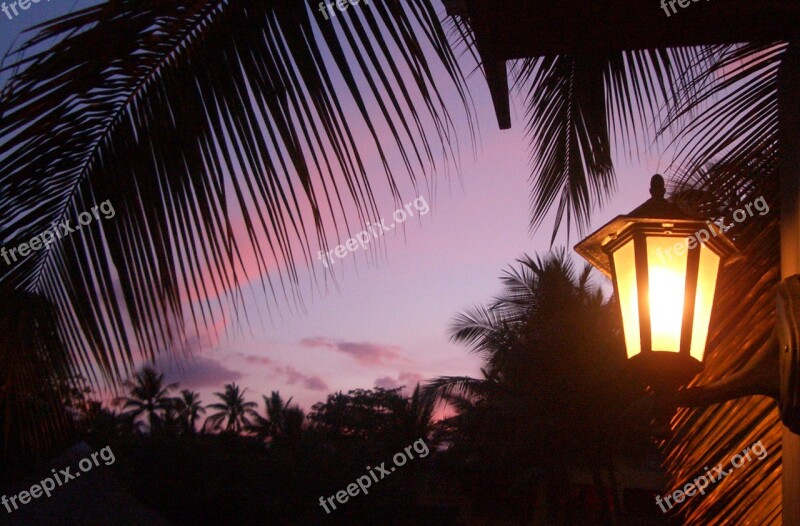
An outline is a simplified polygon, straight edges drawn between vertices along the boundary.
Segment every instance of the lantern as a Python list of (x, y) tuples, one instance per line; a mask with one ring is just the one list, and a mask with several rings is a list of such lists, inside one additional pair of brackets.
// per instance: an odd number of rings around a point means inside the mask
[(735, 247), (717, 226), (710, 222), (694, 218), (665, 199), (664, 180), (659, 174), (651, 179), (650, 199), (629, 214), (617, 217), (575, 246), (576, 251), (612, 280), (621, 312), (624, 337), (628, 358), (650, 383), (671, 383), (684, 384), (701, 370), (718, 274), (721, 262), (737, 252)]

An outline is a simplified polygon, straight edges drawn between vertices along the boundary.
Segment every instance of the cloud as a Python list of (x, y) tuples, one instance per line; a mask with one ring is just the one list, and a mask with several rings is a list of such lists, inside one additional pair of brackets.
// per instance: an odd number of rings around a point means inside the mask
[(404, 372), (399, 374), (397, 379), (388, 376), (379, 378), (375, 380), (374, 385), (381, 388), (388, 389), (394, 389), (403, 386), (412, 390), (416, 387), (417, 383), (421, 383), (423, 379), (421, 374)]
[(200, 354), (196, 354), (187, 360), (178, 364), (166, 357), (161, 357), (156, 361), (155, 368), (165, 373), (165, 383), (181, 382), (180, 389), (198, 389), (206, 387), (218, 387), (225, 384), (239, 380), (244, 376), (239, 372), (231, 370), (213, 358)]
[(236, 352), (235, 355), (241, 357), (246, 363), (254, 365), (270, 365), (273, 363), (271, 359), (265, 356), (259, 356)]
[(324, 391), (329, 389), (328, 385), (318, 376), (308, 376), (301, 373), (294, 368), (290, 366), (283, 367), (279, 366), (275, 366), (273, 370), (278, 373), (286, 375), (287, 379), (286, 381), (288, 385), (293, 385), (297, 383), (302, 383), (305, 388), (314, 391)]
[(302, 339), (300, 343), (303, 347), (314, 348), (325, 348), (332, 349), (350, 356), (360, 363), (366, 365), (379, 365), (400, 358), (400, 348), (396, 346), (391, 346), (366, 342), (350, 342), (319, 337)]
[(286, 383), (290, 385), (301, 384), (308, 390), (317, 391), (323, 391), (329, 389), (328, 385), (318, 376), (309, 376), (300, 372), (292, 366), (284, 366), (276, 364), (271, 358), (239, 352), (235, 352), (234, 355), (242, 359), (245, 364), (268, 367), (269, 373), (280, 375), (286, 377)]
[(398, 383), (393, 378), (386, 376), (388, 377), (383, 377), (376, 379), (374, 383), (375, 387), (387, 389), (393, 389), (399, 387)]

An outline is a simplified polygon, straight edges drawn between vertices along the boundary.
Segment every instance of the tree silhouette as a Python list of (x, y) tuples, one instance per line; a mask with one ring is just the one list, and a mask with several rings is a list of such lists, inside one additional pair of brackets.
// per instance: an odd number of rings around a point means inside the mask
[(264, 440), (280, 441), (286, 439), (298, 439), (301, 432), (305, 416), (300, 406), (291, 406), (292, 397), (284, 402), (278, 391), (272, 391), (270, 397), (263, 396), (266, 416), (261, 416), (255, 411), (251, 412), (253, 423), (249, 426), (248, 430), (254, 433), (259, 439)]
[(196, 433), (196, 424), (199, 419), (201, 414), (205, 414), (205, 410), (200, 401), (199, 394), (190, 390), (181, 390), (181, 397), (176, 397), (174, 401), (184, 433), (192, 435)]
[(393, 436), (400, 428), (400, 419), (401, 411), (405, 411), (406, 401), (400, 393), (401, 388), (392, 389), (377, 388), (373, 389), (354, 389), (345, 394), (341, 392), (329, 395), (326, 402), (319, 402), (313, 406), (309, 418), (317, 430), (326, 434), (334, 440), (341, 439), (352, 439), (379, 442), (386, 440), (393, 440)]
[[(454, 404), (460, 413), (444, 425), (452, 432), (451, 437), (462, 457), (511, 475), (521, 484), (525, 481), (544, 480), (550, 495), (550, 519), (570, 511), (558, 504), (565, 490), (567, 469), (573, 467), (590, 469), (601, 495), (605, 495), (600, 469), (613, 471), (612, 460), (622, 452), (630, 453), (631, 449), (621, 446), (622, 441), (636, 446), (635, 452), (654, 451), (646, 432), (618, 434), (618, 421), (638, 392), (624, 381), (621, 371), (625, 358), (614, 304), (605, 303), (600, 289), (590, 287), (588, 265), (578, 276), (563, 249), (543, 259), (526, 257), (503, 275), (504, 291), (488, 308), (477, 308), (458, 316), (452, 330), (452, 338), (483, 357), (484, 378), (442, 377), (433, 380), (428, 388)], [(646, 420), (639, 425), (646, 431)]]
[(177, 383), (163, 386), (164, 375), (149, 366), (145, 366), (134, 375), (133, 379), (126, 382), (126, 386), (129, 390), (129, 396), (116, 398), (115, 403), (122, 404), (123, 413), (135, 419), (145, 414), (151, 432), (157, 430), (164, 421), (165, 413), (169, 412), (171, 416), (174, 409), (173, 401), (169, 393), (177, 387)]
[(255, 402), (249, 402), (245, 401), (244, 396), (246, 389), (240, 392), (239, 387), (234, 383), (224, 385), (224, 393), (217, 392), (213, 393), (222, 401), (219, 403), (208, 404), (207, 408), (217, 410), (217, 412), (210, 415), (207, 419), (206, 424), (212, 429), (217, 430), (224, 426), (224, 432), (237, 434), (248, 428), (252, 425), (248, 417), (252, 413), (252, 409), (258, 406)]
[(128, 438), (142, 434), (143, 423), (139, 421), (129, 413), (118, 413), (113, 409), (105, 406), (98, 400), (87, 402), (85, 411), (82, 415), (82, 429), (90, 439), (95, 439), (106, 443), (111, 439), (117, 437)]
[(85, 385), (73, 374), (68, 349), (62, 343), (58, 330), (58, 314), (52, 304), (43, 296), (19, 290), (11, 290), (0, 280), (0, 295), (7, 306), (0, 310), (0, 424), (2, 428), (2, 454), (6, 462), (11, 460), (7, 457), (33, 452), (38, 454), (59, 446), (67, 434), (70, 419), (64, 402)]
[(417, 383), (410, 397), (402, 399), (402, 404), (393, 410), (397, 420), (397, 430), (393, 433), (398, 444), (408, 444), (420, 439), (428, 439), (432, 434), (434, 426), (434, 412), (437, 400), (435, 393), (424, 390)]

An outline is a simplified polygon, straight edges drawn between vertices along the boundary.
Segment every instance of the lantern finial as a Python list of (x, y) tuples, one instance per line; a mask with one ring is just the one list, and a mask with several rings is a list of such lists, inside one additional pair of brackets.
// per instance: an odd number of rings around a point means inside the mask
[(665, 195), (665, 183), (663, 177), (659, 174), (655, 174), (651, 179), (650, 193), (653, 198), (659, 199), (663, 199)]

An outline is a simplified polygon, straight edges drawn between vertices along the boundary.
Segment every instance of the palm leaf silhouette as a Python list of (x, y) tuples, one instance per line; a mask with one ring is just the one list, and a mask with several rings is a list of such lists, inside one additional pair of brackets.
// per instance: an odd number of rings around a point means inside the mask
[[(75, 226), (77, 214), (109, 199), (117, 214), (111, 221), (98, 221), (10, 266), (0, 265), (0, 285), (44, 295), (60, 312), (59, 334), (68, 350), (70, 366), (95, 382), (118, 384), (131, 370), (137, 354), (148, 360), (186, 338), (188, 329), (213, 333), (215, 327), (226, 322), (224, 306), (238, 316), (243, 284), (256, 277), (244, 265), (246, 250), (253, 252), (265, 295), (299, 309), (297, 265), (315, 261), (309, 250), (313, 240), (325, 248), (328, 231), (348, 231), (352, 222), (378, 218), (374, 174), (367, 174), (364, 151), (375, 151), (383, 167), (383, 177), (395, 200), (401, 199), (392, 158), (401, 157), (403, 176), (414, 182), (453, 157), (454, 126), (439, 90), (444, 87), (433, 71), (444, 70), (461, 98), (470, 124), (472, 117), (464, 80), (435, 12), (427, 0), (395, 2), (377, 0), (327, 22), (317, 15), (313, 1), (122, 0), (91, 7), (46, 23), (19, 49), (31, 55), (8, 66), (18, 71), (0, 96), (0, 242), (12, 247), (65, 220)], [(234, 235), (236, 220), (244, 224), (243, 236)], [(365, 137), (356, 136), (356, 123), (368, 130)]]
[(638, 156), (649, 147), (676, 104), (703, 90), (709, 82), (700, 73), (708, 69), (722, 51), (716, 47), (606, 52), (589, 55), (565, 55), (529, 58), (517, 63), (512, 70), (514, 83), (525, 96), (526, 134), (530, 140), (531, 180), (531, 230), (538, 229), (553, 207), (556, 212), (551, 244), (564, 219), (568, 235), (574, 228), (581, 236), (588, 228), (592, 210), (604, 204), (617, 187), (612, 157), (613, 150), (628, 158)]

